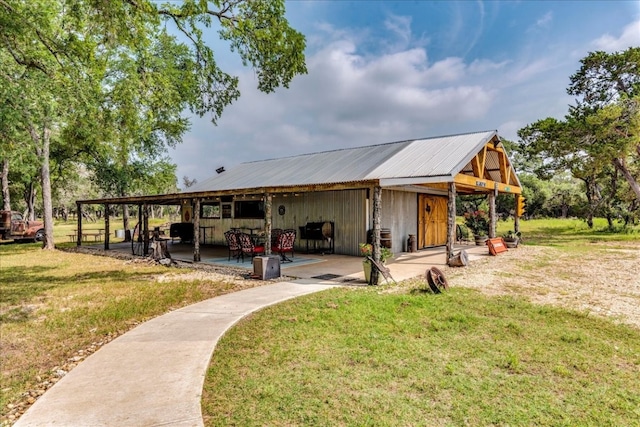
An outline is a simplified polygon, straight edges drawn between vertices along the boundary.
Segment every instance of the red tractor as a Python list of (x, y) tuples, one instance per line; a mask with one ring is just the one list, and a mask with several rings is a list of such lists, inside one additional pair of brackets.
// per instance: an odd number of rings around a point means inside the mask
[(44, 226), (42, 221), (32, 221), (24, 220), (21, 213), (14, 211), (4, 211), (0, 211), (0, 237), (4, 240), (12, 239), (16, 241), (42, 241), (45, 235)]

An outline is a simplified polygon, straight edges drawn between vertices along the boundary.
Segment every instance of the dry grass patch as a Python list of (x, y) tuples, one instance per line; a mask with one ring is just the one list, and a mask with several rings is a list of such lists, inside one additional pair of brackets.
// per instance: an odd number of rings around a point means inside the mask
[(469, 267), (462, 269), (448, 268), (444, 272), (452, 285), (476, 289), (487, 295), (495, 296), (504, 295), (523, 297), (534, 303), (555, 305), (613, 319), (640, 328), (640, 252), (640, 240), (626, 242), (599, 242), (563, 248), (536, 246), (521, 246), (497, 257), (475, 261)]
[(42, 251), (37, 244), (23, 245), (0, 245), (0, 309), (1, 331), (0, 352), (1, 380), (0, 415), (5, 423), (17, 417), (41, 394), (67, 372), (103, 345), (142, 322), (172, 310), (209, 298), (264, 283), (206, 271), (168, 269), (143, 260), (121, 260), (108, 257), (58, 251)]

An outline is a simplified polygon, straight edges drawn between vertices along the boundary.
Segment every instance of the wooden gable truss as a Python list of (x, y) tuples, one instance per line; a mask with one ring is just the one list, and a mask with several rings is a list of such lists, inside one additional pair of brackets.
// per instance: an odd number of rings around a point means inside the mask
[(496, 137), (485, 145), (453, 179), (456, 184), (457, 192), (461, 194), (472, 194), (493, 192), (496, 187), (499, 193), (521, 194), (521, 187), (513, 167), (510, 162), (502, 144)]

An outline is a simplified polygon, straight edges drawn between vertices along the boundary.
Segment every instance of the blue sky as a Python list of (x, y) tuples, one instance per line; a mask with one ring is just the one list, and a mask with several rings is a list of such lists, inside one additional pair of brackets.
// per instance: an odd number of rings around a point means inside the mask
[(259, 92), (253, 70), (244, 68), (212, 31), (211, 39), (218, 61), (227, 72), (240, 76), (241, 98), (225, 110), (216, 127), (207, 118), (192, 118), (192, 129), (169, 155), (178, 166), (179, 187), (184, 176), (201, 181), (212, 175), (219, 166), (229, 168), (242, 162), (357, 146), (482, 130), (497, 129), (504, 138), (517, 140), (517, 130), (532, 122), (549, 116), (562, 118), (573, 100), (566, 92), (570, 75), (578, 70), (580, 60), (595, 49), (613, 52), (640, 45), (640, 1), (365, 1), (312, 1), (290, 0), (286, 2), (288, 22), (306, 37), (308, 74), (296, 77), (289, 87), (268, 95)]

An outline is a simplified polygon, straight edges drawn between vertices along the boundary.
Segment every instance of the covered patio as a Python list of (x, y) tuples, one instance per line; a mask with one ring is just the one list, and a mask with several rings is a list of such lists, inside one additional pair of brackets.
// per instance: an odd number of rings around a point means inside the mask
[[(328, 255), (316, 254), (296, 253), (291, 263), (281, 263), (281, 269), (282, 275), (299, 279), (307, 279), (327, 281), (357, 285), (365, 285), (362, 262), (364, 258), (347, 255), (332, 254)], [(396, 281), (400, 281), (424, 275), (426, 270), (432, 267), (444, 268), (446, 264), (444, 255), (446, 251), (446, 247), (436, 247), (415, 252), (399, 254), (385, 263), (390, 270), (391, 274)], [(251, 259), (246, 259), (242, 262), (232, 258), (228, 262), (228, 251), (226, 247), (217, 245), (203, 245), (200, 252), (201, 258), (197, 264), (242, 269), (249, 273), (253, 271), (253, 265)], [(167, 247), (173, 260), (194, 264), (191, 245), (178, 243), (170, 243)], [(464, 245), (455, 245), (455, 251), (466, 250), (470, 262), (490, 255), (486, 246)], [(109, 251), (131, 254), (131, 244), (127, 242), (111, 244)]]

